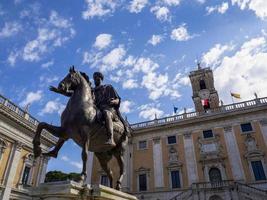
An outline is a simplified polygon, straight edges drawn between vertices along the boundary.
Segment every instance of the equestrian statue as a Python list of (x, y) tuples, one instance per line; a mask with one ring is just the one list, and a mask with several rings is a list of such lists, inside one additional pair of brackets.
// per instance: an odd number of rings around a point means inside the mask
[(55, 126), (44, 122), (40, 122), (37, 127), (33, 141), (34, 153), (35, 158), (39, 157), (42, 153), (40, 145), (40, 139), (42, 130), (46, 130), (55, 136), (59, 138), (57, 143), (53, 150), (47, 153), (43, 153), (44, 156), (57, 157), (58, 152), (66, 140), (73, 139), (82, 149), (82, 159), (83, 163), (82, 167), (81, 178), (84, 181), (87, 175), (86, 168), (87, 159), (88, 155), (88, 151), (94, 152), (102, 168), (106, 173), (110, 181), (110, 187), (113, 187), (113, 175), (108, 163), (114, 155), (119, 165), (119, 177), (115, 187), (117, 190), (121, 190), (121, 184), (124, 173), (124, 162), (123, 157), (128, 140), (128, 137), (130, 130), (127, 122), (123, 119), (119, 110), (120, 102), (120, 98), (115, 89), (110, 85), (101, 85), (104, 78), (103, 74), (99, 72), (95, 72), (93, 76), (95, 85), (95, 89), (91, 87), (91, 83), (88, 76), (83, 72), (76, 71), (72, 65), (67, 75), (59, 84), (57, 88), (52, 86), (51, 85), (50, 90), (68, 97), (69, 99), (65, 109), (61, 115), (61, 126)]

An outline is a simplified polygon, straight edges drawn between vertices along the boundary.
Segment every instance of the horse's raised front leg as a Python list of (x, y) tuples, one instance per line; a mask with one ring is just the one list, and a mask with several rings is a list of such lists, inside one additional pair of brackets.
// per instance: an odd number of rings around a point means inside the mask
[(42, 130), (44, 129), (46, 130), (56, 137), (61, 138), (67, 139), (63, 128), (51, 125), (44, 122), (40, 122), (37, 127), (36, 132), (34, 138), (32, 142), (33, 143), (33, 147), (34, 157), (36, 158), (40, 156), (42, 152), (40, 145), (40, 139)]
[(85, 141), (82, 148), (82, 156), (83, 164), (81, 176), (81, 180), (84, 182), (86, 180), (87, 172), (86, 168), (88, 156), (88, 146), (89, 142), (86, 137), (85, 139), (84, 137), (84, 141)]
[(119, 178), (116, 184), (116, 188), (117, 190), (121, 190), (122, 189), (121, 184), (123, 179), (125, 166), (123, 155), (123, 151), (124, 150), (121, 149), (117, 150), (114, 154), (115, 158), (116, 158), (119, 165), (120, 172), (118, 173), (120, 173)]
[(112, 155), (105, 152), (101, 152), (103, 153), (95, 153), (96, 157), (97, 157), (102, 168), (105, 172), (107, 175), (109, 179), (110, 185), (109, 187), (113, 188), (113, 173), (109, 166), (108, 167), (108, 162), (111, 160), (112, 156)]
[(50, 151), (46, 153), (43, 153), (44, 156), (47, 156), (57, 158), (58, 153), (61, 148), (65, 142), (65, 140), (61, 138), (59, 138), (59, 139), (53, 150)]

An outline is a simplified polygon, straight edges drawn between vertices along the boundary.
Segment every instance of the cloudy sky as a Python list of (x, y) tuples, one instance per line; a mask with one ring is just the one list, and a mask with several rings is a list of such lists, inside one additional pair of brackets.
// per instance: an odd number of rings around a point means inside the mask
[[(267, 0), (261, 0), (113, 0), (66, 0), (62, 1), (42, 0), (38, 1), (22, 0), (0, 0), (0, 7), (0, 94), (8, 98), (23, 108), (30, 103), (30, 113), (39, 120), (55, 124), (59, 123), (60, 115), (68, 99), (53, 93), (48, 90), (49, 85), (56, 85), (67, 73), (70, 65), (75, 65), (78, 70), (86, 72), (92, 78), (93, 71), (102, 71), (105, 76), (105, 82), (114, 85), (122, 99), (121, 110), (123, 114), (132, 123), (153, 119), (156, 113), (158, 118), (173, 115), (173, 104), (182, 111), (184, 107), (193, 112), (192, 93), (188, 77), (188, 73), (196, 68), (196, 60), (200, 61), (203, 67), (211, 67), (214, 71), (215, 85), (224, 104), (231, 103), (229, 91), (240, 93), (243, 101), (254, 98), (253, 93), (257, 92), (259, 97), (267, 96), (267, 23)], [(72, 171), (79, 171), (81, 167), (80, 149), (69, 140), (64, 146), (57, 160), (52, 159), (49, 164), (49, 170), (60, 169), (67, 172)]]

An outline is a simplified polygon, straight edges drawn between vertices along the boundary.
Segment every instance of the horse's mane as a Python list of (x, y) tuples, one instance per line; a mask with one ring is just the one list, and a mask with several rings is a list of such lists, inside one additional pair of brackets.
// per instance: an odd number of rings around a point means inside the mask
[(80, 72), (80, 73), (85, 79), (91, 88), (91, 83), (89, 79), (89, 76), (84, 72)]

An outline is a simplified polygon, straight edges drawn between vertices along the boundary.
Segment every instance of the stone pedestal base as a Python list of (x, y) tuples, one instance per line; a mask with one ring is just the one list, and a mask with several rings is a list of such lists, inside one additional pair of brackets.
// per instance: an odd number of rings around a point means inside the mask
[(65, 181), (63, 182), (44, 183), (37, 187), (33, 188), (32, 187), (31, 195), (33, 200), (139, 200), (134, 196), (105, 186), (99, 185), (87, 185), (83, 186), (79, 183), (72, 181)]

